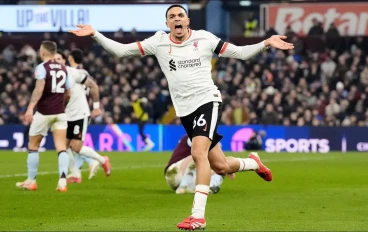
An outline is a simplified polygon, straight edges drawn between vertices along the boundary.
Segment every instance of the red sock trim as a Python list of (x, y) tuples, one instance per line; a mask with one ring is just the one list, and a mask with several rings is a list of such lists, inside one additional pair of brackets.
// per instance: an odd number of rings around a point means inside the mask
[(244, 171), (246, 166), (245, 161), (242, 159), (244, 166), (243, 165), (243, 170), (241, 171)]
[(208, 193), (200, 191), (195, 191), (197, 194), (197, 192), (205, 195), (208, 195)]

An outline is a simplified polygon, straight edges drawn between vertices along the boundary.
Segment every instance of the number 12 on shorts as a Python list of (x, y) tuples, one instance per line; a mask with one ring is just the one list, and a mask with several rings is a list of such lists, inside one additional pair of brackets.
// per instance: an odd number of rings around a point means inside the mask
[(197, 121), (197, 116), (194, 118), (193, 123), (193, 129), (197, 126), (201, 127), (204, 126), (206, 127), (202, 130), (206, 131), (207, 127), (207, 123), (205, 119), (203, 118), (204, 116), (204, 114), (201, 114), (199, 118), (198, 119)]

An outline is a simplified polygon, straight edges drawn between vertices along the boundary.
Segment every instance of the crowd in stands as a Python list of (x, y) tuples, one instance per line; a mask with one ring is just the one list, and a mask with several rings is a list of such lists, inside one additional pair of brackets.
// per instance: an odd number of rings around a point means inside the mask
[[(217, 58), (212, 72), (213, 80), (222, 92), (223, 96), (223, 108), (222, 123), (241, 125), (248, 124), (333, 126), (337, 125), (350, 126), (368, 126), (368, 57), (365, 53), (367, 44), (364, 37), (350, 38), (342, 47), (336, 38), (341, 39), (331, 25), (331, 34), (336, 34), (329, 39), (329, 34), (325, 32), (326, 42), (326, 51), (322, 53), (313, 53), (306, 48), (301, 39), (290, 31), (289, 38), (295, 45), (295, 50), (285, 52), (272, 49), (268, 49), (252, 59), (246, 61), (224, 58)], [(171, 105), (167, 82), (154, 57), (147, 57), (115, 58), (96, 44), (84, 50), (85, 54), (83, 66), (97, 82), (100, 88), (101, 106), (104, 112), (103, 116), (94, 119), (92, 123), (135, 123), (135, 117), (132, 111), (130, 96), (133, 91), (148, 99), (147, 108), (151, 123), (157, 123)], [(33, 69), (40, 62), (36, 49), (26, 45), (18, 52), (9, 44), (0, 54), (0, 124), (11, 124), (24, 123), (24, 114), (34, 86)], [(64, 50), (66, 55), (74, 48), (75, 44), (67, 44), (58, 39), (58, 48)], [(317, 23), (311, 34), (316, 35), (320, 32)], [(171, 122), (177, 125), (181, 121), (176, 119)], [(119, 32), (114, 36), (122, 36)], [(45, 34), (45, 38), (51, 38)]]

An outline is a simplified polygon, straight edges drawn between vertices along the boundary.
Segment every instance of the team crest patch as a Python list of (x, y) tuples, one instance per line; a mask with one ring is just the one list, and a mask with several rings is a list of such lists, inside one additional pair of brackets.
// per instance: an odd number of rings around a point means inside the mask
[(198, 51), (198, 41), (194, 41), (193, 44), (194, 48), (193, 51)]

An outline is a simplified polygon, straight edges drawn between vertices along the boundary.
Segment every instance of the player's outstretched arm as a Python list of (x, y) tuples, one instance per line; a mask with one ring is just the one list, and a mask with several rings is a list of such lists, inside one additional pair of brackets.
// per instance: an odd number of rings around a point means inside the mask
[(77, 24), (78, 29), (74, 30), (69, 30), (69, 32), (77, 36), (83, 37), (86, 36), (92, 36), (92, 38), (96, 41), (106, 50), (113, 55), (118, 57), (131, 56), (135, 56), (140, 55), (140, 52), (137, 43), (123, 44), (107, 38), (97, 31), (92, 27), (89, 25)]
[(33, 119), (33, 113), (34, 109), (41, 97), (42, 96), (45, 84), (45, 79), (39, 79), (36, 81), (36, 85), (35, 88), (32, 93), (31, 99), (29, 104), (25, 115), (25, 120), (26, 118), (27, 122), (31, 123)]
[(96, 117), (100, 115), (101, 113), (99, 99), (100, 99), (99, 94), (99, 90), (98, 86), (95, 81), (94, 82), (91, 78), (87, 78), (87, 79), (84, 84), (86, 87), (90, 88), (90, 93), (92, 97), (93, 103), (93, 111), (91, 112), (91, 116), (94, 117)]
[(258, 54), (263, 51), (267, 48), (270, 47), (274, 47), (278, 49), (287, 50), (289, 50), (294, 49), (294, 45), (283, 40), (286, 39), (286, 36), (275, 35), (257, 44), (250, 45), (244, 46), (237, 46), (229, 43), (225, 43), (222, 48), (223, 51), (219, 54), (224, 57), (225, 57), (241, 59), (245, 60), (250, 58)]

